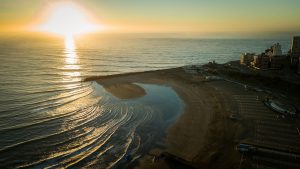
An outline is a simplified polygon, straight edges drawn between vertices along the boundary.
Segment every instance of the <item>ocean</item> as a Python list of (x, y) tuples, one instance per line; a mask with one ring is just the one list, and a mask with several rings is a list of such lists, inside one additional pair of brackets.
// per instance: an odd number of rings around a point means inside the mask
[(0, 168), (122, 168), (142, 156), (153, 145), (154, 141), (163, 137), (166, 128), (183, 112), (184, 104), (176, 93), (171, 87), (148, 84), (137, 84), (145, 89), (147, 94), (141, 98), (130, 100), (124, 100), (116, 98), (95, 82), (82, 82), (84, 77), (163, 69), (194, 64), (203, 64), (213, 60), (220, 64), (233, 60), (238, 60), (241, 53), (246, 52), (262, 52), (273, 44), (278, 42), (282, 45), (283, 51), (287, 52), (291, 44), (290, 38), (282, 39), (219, 39), (147, 37), (136, 35), (118, 35), (111, 36), (95, 35), (84, 37), (70, 37), (62, 38), (46, 36), (6, 36), (0, 37)]

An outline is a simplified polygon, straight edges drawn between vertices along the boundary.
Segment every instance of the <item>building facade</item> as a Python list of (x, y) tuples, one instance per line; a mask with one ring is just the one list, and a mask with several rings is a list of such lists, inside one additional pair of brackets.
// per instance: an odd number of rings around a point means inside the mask
[(270, 69), (282, 69), (286, 60), (286, 57), (282, 55), (276, 55), (271, 57), (270, 58)]
[(264, 70), (265, 70), (269, 69), (270, 61), (270, 60), (269, 56), (263, 53), (261, 55), (261, 67), (260, 68)]
[(300, 36), (294, 36), (293, 38), (291, 51), (291, 55), (298, 55), (299, 58), (300, 54)]
[(247, 66), (251, 65), (252, 60), (253, 62), (254, 54), (252, 53), (243, 53), (242, 55), (241, 53), (240, 60), (240, 64), (247, 65)]
[(299, 62), (298, 67), (297, 73), (300, 74), (300, 58), (299, 56), (299, 59), (298, 64)]
[(299, 61), (299, 57), (296, 55), (292, 56), (294, 55), (290, 55), (290, 63), (292, 67), (297, 67), (298, 66), (300, 62)]
[(292, 41), (291, 54), (290, 53), (291, 61), (291, 66), (296, 67), (297, 67), (297, 73), (300, 74), (300, 37), (298, 36), (294, 36)]
[(261, 55), (255, 55), (253, 61), (252, 63), (251, 61), (251, 66), (255, 67), (256, 68), (260, 68), (261, 66), (261, 57), (262, 59)]
[(265, 51), (266, 55), (270, 56), (270, 57), (282, 55), (282, 51), (281, 46), (279, 43), (277, 43), (275, 44)]

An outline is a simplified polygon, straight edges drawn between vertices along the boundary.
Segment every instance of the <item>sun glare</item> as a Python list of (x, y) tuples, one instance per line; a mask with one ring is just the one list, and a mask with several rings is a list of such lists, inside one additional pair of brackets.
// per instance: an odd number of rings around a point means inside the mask
[(61, 3), (63, 4), (58, 4), (51, 9), (50, 10), (48, 15), (44, 22), (39, 26), (38, 27), (39, 30), (45, 32), (57, 34), (62, 35), (66, 37), (70, 37), (71, 36), (95, 31), (99, 30), (99, 26), (96, 25), (92, 23), (86, 14), (79, 6), (69, 3)]

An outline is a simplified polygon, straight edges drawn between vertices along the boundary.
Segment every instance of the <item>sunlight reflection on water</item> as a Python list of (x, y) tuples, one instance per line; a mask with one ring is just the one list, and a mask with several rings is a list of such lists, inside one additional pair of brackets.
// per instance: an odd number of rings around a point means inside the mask
[(77, 79), (75, 78), (74, 80), (74, 77), (80, 77), (81, 76), (80, 69), (80, 65), (77, 65), (78, 59), (77, 53), (76, 50), (76, 46), (75, 41), (72, 35), (69, 35), (65, 37), (65, 48), (64, 52), (65, 56), (65, 64), (63, 68), (64, 72), (64, 74), (68, 80), (73, 81), (77, 81)]
[(77, 63), (77, 56), (75, 42), (73, 36), (66, 36), (65, 39), (65, 54), (66, 58), (65, 60), (67, 64), (71, 64), (72, 65)]

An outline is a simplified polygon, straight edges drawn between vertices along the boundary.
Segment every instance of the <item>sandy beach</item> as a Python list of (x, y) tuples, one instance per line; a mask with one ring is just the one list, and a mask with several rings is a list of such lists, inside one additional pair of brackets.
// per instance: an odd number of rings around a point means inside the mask
[(222, 158), (230, 156), (236, 158), (239, 154), (232, 150), (234, 146), (232, 142), (228, 143), (227, 140), (234, 140), (237, 126), (228, 122), (227, 118), (233, 111), (237, 111), (235, 106), (225, 93), (220, 91), (210, 83), (198, 81), (200, 77), (187, 73), (181, 68), (167, 70), (155, 71), (140, 73), (132, 73), (124, 75), (117, 75), (105, 77), (100, 77), (94, 78), (99, 84), (103, 85), (106, 90), (116, 96), (123, 99), (128, 99), (138, 97), (143, 95), (145, 92), (133, 83), (144, 83), (170, 86), (177, 92), (184, 102), (186, 106), (184, 111), (179, 119), (168, 128), (165, 141), (166, 149), (154, 149), (139, 161), (136, 168), (174, 168), (173, 163), (168, 163), (167, 160), (159, 160), (154, 163), (152, 161), (154, 156), (158, 156), (163, 152), (167, 152), (188, 162), (188, 165), (196, 167), (201, 166), (217, 167), (229, 168), (235, 165), (235, 160), (225, 161), (218, 163), (211, 162)]
[[(206, 74), (201, 73), (195, 74), (189, 73), (182, 68), (173, 69), (116, 75), (111, 76), (93, 77), (86, 79), (96, 81), (103, 86), (109, 92), (122, 99), (130, 99), (140, 97), (146, 92), (134, 83), (141, 83), (163, 85), (172, 87), (176, 91), (183, 101), (185, 105), (184, 111), (177, 121), (167, 129), (163, 143), (157, 143), (165, 146), (159, 146), (153, 145), (152, 150), (128, 168), (140, 168), (138, 169), (150, 168), (238, 168), (242, 166), (242, 168), (251, 168), (251, 164), (243, 163), (243, 155), (234, 149), (237, 144), (243, 140), (255, 140), (254, 136), (253, 119), (245, 117), (243, 121), (236, 121), (229, 118), (233, 114), (244, 116), (240, 112), (240, 102), (239, 98), (262, 98), (266, 94), (244, 89), (244, 85), (223, 80), (213, 80), (209, 81), (205, 80)], [(261, 101), (256, 101), (258, 106), (264, 106)], [(266, 109), (265, 112), (274, 113)], [(257, 116), (258, 120), (262, 117)]]

